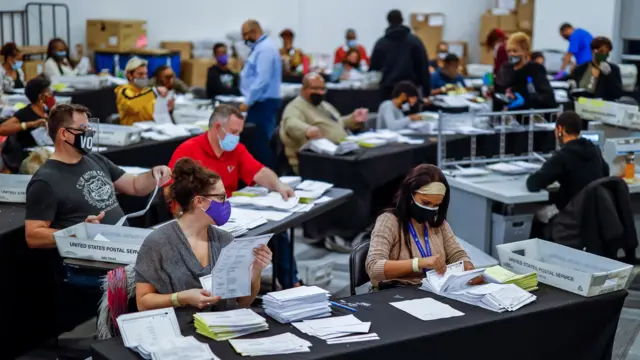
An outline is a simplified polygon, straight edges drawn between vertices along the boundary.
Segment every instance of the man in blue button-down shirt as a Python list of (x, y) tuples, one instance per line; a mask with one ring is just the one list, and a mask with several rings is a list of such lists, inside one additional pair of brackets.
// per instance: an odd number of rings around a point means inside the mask
[(276, 118), (280, 105), (280, 88), (282, 76), (282, 63), (278, 48), (268, 36), (264, 33), (257, 21), (249, 20), (242, 25), (242, 33), (244, 41), (252, 50), (242, 69), (240, 77), (240, 89), (248, 109), (247, 122), (256, 124), (257, 130), (253, 140), (249, 146), (249, 150), (259, 162), (270, 168), (275, 168), (275, 157), (269, 146), (269, 142), (274, 131), (276, 122)]

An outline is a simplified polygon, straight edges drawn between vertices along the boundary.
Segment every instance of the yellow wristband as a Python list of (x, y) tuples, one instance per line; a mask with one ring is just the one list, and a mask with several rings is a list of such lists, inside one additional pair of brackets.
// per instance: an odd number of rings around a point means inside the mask
[(412, 263), (413, 272), (416, 273), (420, 272), (419, 265), (419, 259), (417, 258), (413, 258)]
[(27, 124), (26, 122), (22, 122), (21, 125), (22, 130), (25, 131), (27, 130)]
[(178, 293), (173, 293), (171, 296), (171, 300), (174, 307), (182, 307), (178, 300)]

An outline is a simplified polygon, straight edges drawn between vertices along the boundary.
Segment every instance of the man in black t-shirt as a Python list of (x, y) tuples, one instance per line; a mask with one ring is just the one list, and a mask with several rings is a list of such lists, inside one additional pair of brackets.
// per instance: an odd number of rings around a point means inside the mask
[(214, 45), (214, 55), (216, 59), (216, 64), (209, 68), (206, 86), (206, 89), (208, 97), (215, 101), (215, 97), (218, 95), (227, 95), (240, 96), (241, 94), (239, 88), (239, 76), (230, 71), (227, 65), (229, 60), (226, 44), (218, 43)]
[(150, 172), (136, 176), (128, 174), (98, 153), (91, 153), (93, 131), (89, 125), (88, 109), (79, 105), (62, 104), (54, 107), (49, 114), (48, 125), (49, 134), (55, 145), (55, 151), (49, 160), (35, 173), (27, 187), (26, 212), (25, 224), (27, 245), (31, 248), (55, 248), (56, 244), (53, 235), (55, 231), (83, 222), (115, 224), (124, 214), (116, 199), (116, 192), (136, 196), (146, 196), (154, 190), (157, 178), (161, 187), (171, 178), (171, 170), (165, 166), (154, 167)]

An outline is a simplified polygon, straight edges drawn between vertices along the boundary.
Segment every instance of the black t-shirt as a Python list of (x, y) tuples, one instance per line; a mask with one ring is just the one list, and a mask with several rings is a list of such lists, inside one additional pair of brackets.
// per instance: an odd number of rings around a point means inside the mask
[(207, 95), (213, 100), (218, 95), (231, 95), (240, 96), (241, 94), (239, 88), (239, 76), (235, 74), (227, 69), (222, 69), (215, 65), (209, 68), (206, 86)]
[(33, 176), (27, 187), (26, 212), (26, 220), (51, 221), (50, 228), (63, 229), (81, 223), (90, 215), (98, 215), (102, 210), (106, 213), (101, 223), (114, 225), (124, 214), (117, 201), (114, 184), (125, 172), (106, 158), (96, 152), (85, 156), (77, 164), (69, 164), (49, 159)]
[[(13, 173), (17, 173), (21, 164), (24, 159), (24, 149), (37, 146), (37, 143), (31, 134), (31, 130), (22, 130), (17, 133), (8, 137), (2, 147), (2, 155), (5, 166)], [(12, 116), (17, 118), (20, 123), (25, 123), (43, 118), (35, 112), (31, 106), (27, 106), (15, 112), (16, 113)]]

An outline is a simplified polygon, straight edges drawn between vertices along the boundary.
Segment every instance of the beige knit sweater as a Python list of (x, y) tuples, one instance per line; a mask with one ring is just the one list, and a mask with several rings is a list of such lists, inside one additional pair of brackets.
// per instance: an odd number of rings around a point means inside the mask
[[(415, 242), (411, 239), (411, 249), (407, 248), (403, 234), (399, 237), (399, 222), (395, 215), (387, 212), (378, 217), (371, 236), (370, 246), (366, 262), (366, 269), (374, 286), (380, 281), (387, 280), (384, 271), (384, 267), (387, 260), (408, 260), (421, 257)], [(439, 254), (445, 257), (447, 265), (461, 261), (470, 261), (466, 252), (457, 241), (447, 221), (438, 228), (432, 228), (427, 225), (429, 242), (432, 254)], [(403, 282), (416, 284), (421, 282), (422, 274), (414, 273), (402, 279), (395, 279)], [(423, 227), (415, 230), (424, 249)]]

